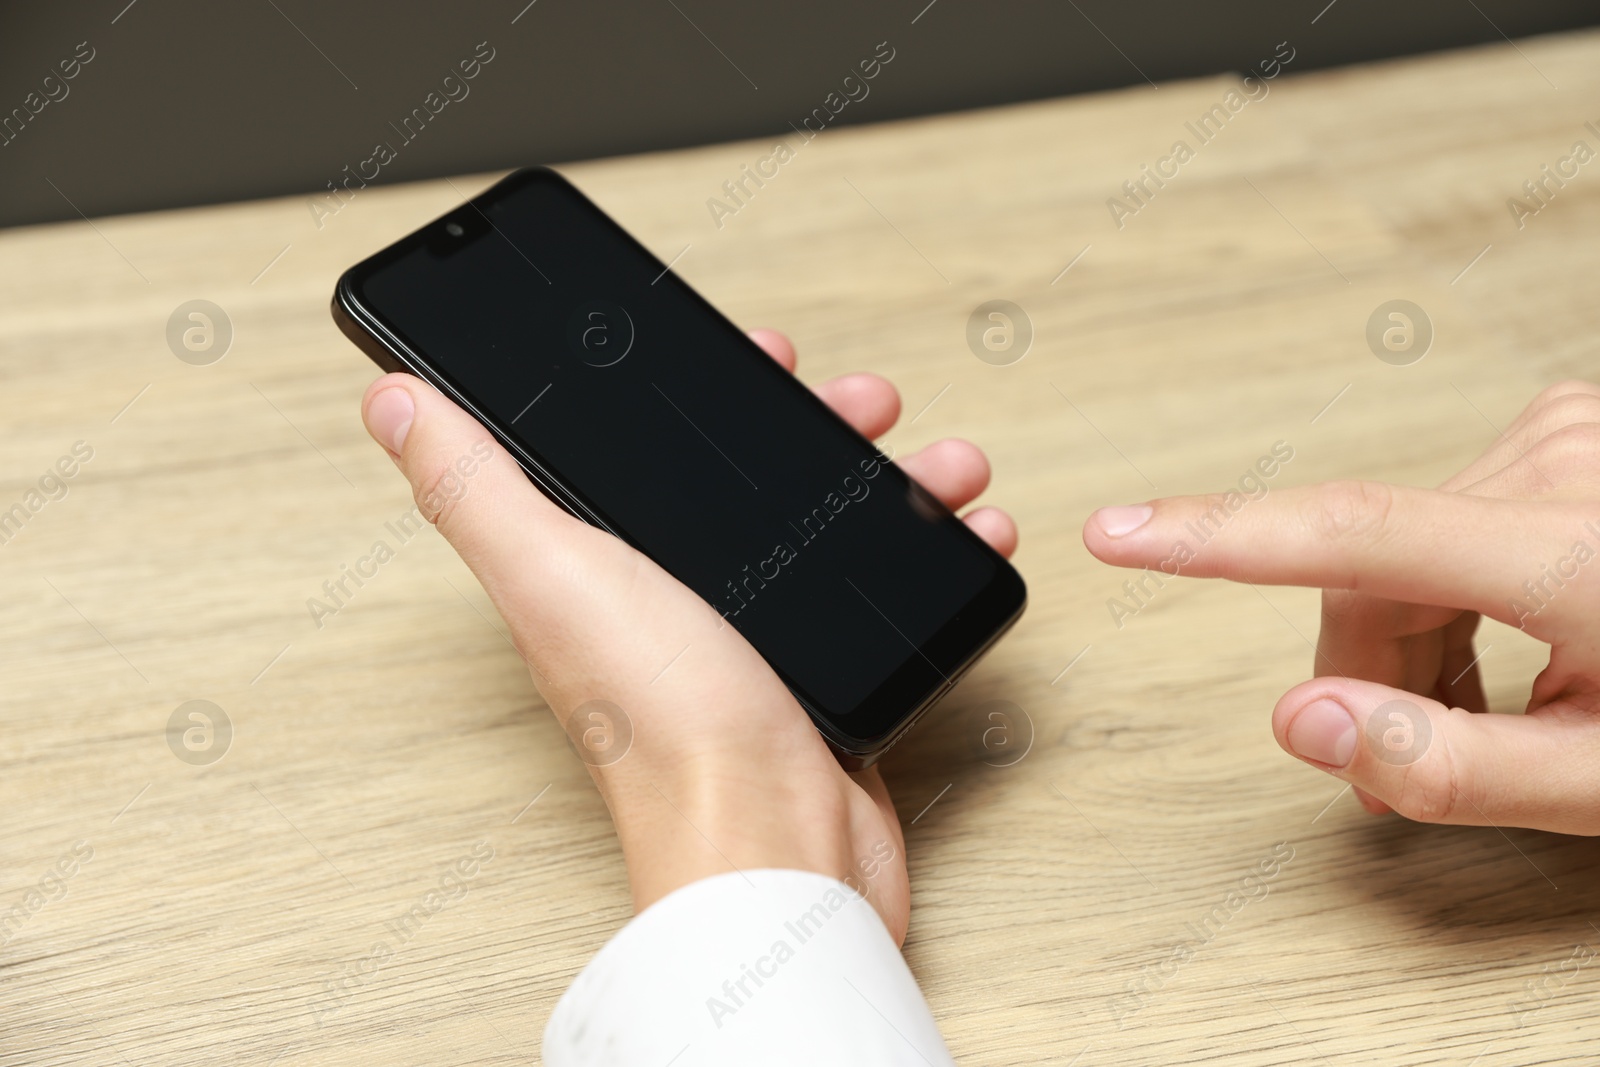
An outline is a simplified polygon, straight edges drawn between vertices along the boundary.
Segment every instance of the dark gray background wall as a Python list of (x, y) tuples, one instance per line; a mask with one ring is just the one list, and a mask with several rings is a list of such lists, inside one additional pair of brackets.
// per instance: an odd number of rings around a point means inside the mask
[(884, 40), (895, 49), (895, 60), (838, 119), (854, 124), (1252, 67), (1285, 39), (1298, 51), (1292, 70), (1489, 42), (1600, 22), (1596, 0), (1157, 0), (824, 0), (778, 6), (739, 0), (503, 0), (477, 2), (261, 0), (95, 0), (68, 4), (4, 4), (0, 20), (0, 116), (10, 115), (85, 40), (95, 56), (66, 86), (66, 95), (12, 128), (14, 139), (0, 148), (0, 226), (108, 214), (312, 191), (369, 156), (377, 140), (398, 141), (391, 129), (483, 41), (495, 54), (461, 101), (449, 105), (381, 173), (383, 182), (601, 156), (787, 132)]

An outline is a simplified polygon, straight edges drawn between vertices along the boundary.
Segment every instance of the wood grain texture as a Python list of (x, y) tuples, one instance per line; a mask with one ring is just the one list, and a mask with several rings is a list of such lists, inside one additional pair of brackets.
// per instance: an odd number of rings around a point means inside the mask
[[(1105, 203), (1238, 82), (1221, 78), (821, 134), (719, 228), (705, 202), (772, 145), (755, 142), (570, 166), (566, 173), (667, 261), (740, 324), (780, 327), (796, 339), (807, 381), (866, 367), (896, 381), (910, 417), (887, 438), (902, 453), (951, 434), (982, 442), (995, 466), (989, 501), (1017, 516), (1032, 605), (1016, 631), (885, 765), (907, 829), (915, 909), (906, 953), (962, 1063), (1509, 1064), (1593, 1062), (1600, 971), (1582, 968), (1530, 1001), (1527, 986), (1600, 937), (1600, 859), (1593, 842), (1517, 830), (1430, 828), (1365, 816), (1337, 783), (1281, 754), (1266, 721), (1277, 695), (1308, 674), (1316, 593), (1173, 581), (1119, 628), (1106, 607), (1126, 578), (1087, 556), (1078, 529), (1095, 505), (1227, 487), (1278, 440), (1295, 449), (1275, 485), (1351, 475), (1435, 484), (1475, 455), (1542, 385), (1596, 372), (1600, 163), (1590, 165), (1519, 231), (1505, 202), (1600, 123), (1600, 34), (1577, 34), (1275, 81), (1119, 230)], [(604, 806), (539, 701), (486, 596), (431, 528), (412, 539), (320, 630), (304, 604), (411, 507), (406, 487), (360, 426), (357, 400), (376, 372), (333, 328), (326, 307), (337, 272), (491, 181), (483, 176), (364, 191), (318, 229), (303, 198), (1, 232), (0, 508), (10, 507), (80, 440), (94, 457), (0, 552), (0, 913), (48, 890), (0, 951), (0, 1064), (477, 1064), (533, 1062), (554, 999), (630, 911), (623, 870)], [(431, 917), (347, 997), (329, 1001), (323, 983), (359, 959), (479, 841), (494, 849), (461, 899)], [(1363, 341), (1368, 314), (1394, 297), (1424, 306), (1437, 331), (1430, 355), (1409, 368), (1380, 363)], [(1005, 368), (978, 361), (963, 340), (971, 309), (995, 297), (1022, 305), (1037, 331), (1028, 356)], [(163, 336), (172, 309), (194, 297), (220, 304), (235, 329), (227, 357), (203, 368), (174, 359)], [(1267, 895), (1235, 914), (1173, 974), (1161, 963), (1278, 841), (1294, 850)], [(223, 707), (235, 732), (226, 757), (206, 767), (178, 761), (163, 734), (174, 708), (195, 698)], [(1489, 624), (1483, 666), (1494, 707), (1519, 710), (1543, 651), (1520, 634)], [(1010, 700), (1031, 720), (1032, 750), (1008, 768), (980, 748), (986, 702)], [(94, 851), (60, 890), (47, 873), (81, 841)], [(1115, 999), (1148, 968), (1147, 994), (1130, 1014)]]

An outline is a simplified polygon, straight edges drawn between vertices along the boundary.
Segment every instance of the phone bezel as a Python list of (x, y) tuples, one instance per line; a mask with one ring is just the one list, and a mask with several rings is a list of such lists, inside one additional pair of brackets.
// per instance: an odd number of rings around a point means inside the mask
[[(554, 183), (581, 203), (601, 226), (609, 226), (666, 275), (667, 266), (563, 176), (546, 166), (517, 170), (464, 203), (343, 272), (332, 299), (332, 314), (344, 334), (385, 371), (410, 373), (428, 382), (470, 413), (494, 435), (546, 496), (575, 516), (643, 550), (626, 532), (608, 523), (577, 487), (569, 484), (488, 414), (445, 372), (364, 301), (359, 285), (366, 277), (423, 244), (437, 249), (441, 240), (470, 241), (486, 237), (493, 224), (479, 206), (536, 182)], [(1014, 568), (939, 502), (924, 492), (925, 503), (940, 513), (942, 523), (992, 557), (993, 577), (969, 601), (892, 671), (847, 717), (874, 726), (857, 734), (840, 728), (783, 670), (773, 667), (847, 766), (864, 767), (876, 761), (1010, 629), (1026, 608), (1026, 587)], [(870, 448), (875, 447), (774, 361), (692, 287), (672, 273), (677, 290), (721, 324), (819, 410)], [(940, 679), (927, 688), (913, 681), (926, 672), (916, 662), (920, 656)], [(892, 461), (884, 465), (912, 491), (921, 489)], [(460, 235), (440, 237), (452, 222), (463, 231)], [(952, 664), (943, 670), (934, 660)]]

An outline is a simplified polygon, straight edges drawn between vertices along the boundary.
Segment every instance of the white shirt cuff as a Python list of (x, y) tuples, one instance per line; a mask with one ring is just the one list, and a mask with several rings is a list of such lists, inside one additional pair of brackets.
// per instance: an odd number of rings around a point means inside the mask
[(543, 1057), (548, 1066), (719, 1067), (723, 1065), (854, 1064), (888, 1067), (944, 1067), (953, 1063), (914, 978), (873, 906), (840, 881), (813, 872), (767, 869), (717, 875), (678, 889), (640, 913), (604, 946), (559, 1001), (544, 1034)]

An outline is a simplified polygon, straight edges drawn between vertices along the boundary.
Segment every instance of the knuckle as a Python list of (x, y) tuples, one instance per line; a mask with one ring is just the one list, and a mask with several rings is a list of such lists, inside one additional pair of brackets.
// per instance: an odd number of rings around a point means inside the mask
[(1595, 398), (1594, 409), (1589, 412), (1597, 421), (1567, 422), (1552, 430), (1527, 449), (1530, 458), (1552, 464), (1588, 464), (1600, 459), (1600, 398)]
[(1573, 379), (1561, 382), (1542, 391), (1529, 403), (1507, 431), (1512, 441), (1524, 448), (1547, 435), (1575, 422), (1600, 421), (1600, 385)]
[(424, 461), (413, 479), (414, 498), (421, 514), (443, 534), (454, 524), (461, 500), (465, 494), (466, 482), (453, 464), (442, 459)]
[(1554, 399), (1543, 408), (1541, 414), (1541, 422), (1548, 432), (1573, 423), (1594, 422), (1600, 415), (1600, 391), (1594, 392), (1568, 392)]
[(1600, 386), (1580, 379), (1568, 379), (1543, 389), (1528, 405), (1527, 412), (1540, 411), (1568, 397), (1581, 397), (1600, 398)]
[(1464, 793), (1461, 772), (1448, 741), (1449, 719), (1471, 714), (1463, 710), (1453, 709), (1431, 717), (1432, 723), (1427, 749), (1415, 762), (1399, 769), (1401, 776), (1391, 806), (1404, 817), (1422, 823), (1450, 823), (1455, 821)]
[(1387, 528), (1394, 501), (1393, 491), (1387, 484), (1374, 481), (1347, 480), (1328, 483), (1322, 486), (1313, 497), (1306, 518), (1312, 531), (1330, 542), (1368, 542), (1381, 538)]
[(1408, 768), (1396, 799), (1392, 805), (1399, 814), (1414, 821), (1428, 823), (1445, 823), (1451, 821), (1459, 801), (1460, 793), (1456, 780), (1453, 764), (1446, 754), (1437, 759), (1427, 758)]
[(1364, 603), (1369, 598), (1353, 591), (1337, 589), (1324, 589), (1322, 593), (1321, 615), (1324, 626), (1340, 627), (1363, 621), (1366, 610)]
[(1362, 592), (1342, 589), (1323, 589), (1321, 615), (1324, 626), (1328, 628), (1368, 631), (1375, 622), (1389, 618), (1393, 611), (1394, 603)]

